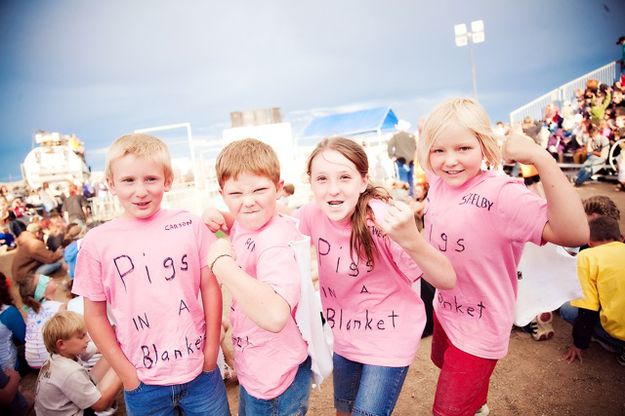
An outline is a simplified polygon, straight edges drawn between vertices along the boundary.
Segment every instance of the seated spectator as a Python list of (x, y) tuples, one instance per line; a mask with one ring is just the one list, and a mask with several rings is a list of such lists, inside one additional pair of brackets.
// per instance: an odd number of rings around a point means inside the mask
[(20, 295), (26, 308), (27, 317), (26, 322), (25, 345), (25, 357), (29, 366), (36, 369), (40, 368), (49, 357), (49, 353), (45, 349), (42, 331), (45, 322), (57, 312), (66, 309), (66, 304), (54, 300), (58, 286), (55, 280), (47, 276), (38, 274), (30, 274), (20, 281), (18, 283)]
[(43, 240), (43, 230), (39, 224), (35, 223), (31, 223), (17, 238), (17, 249), (13, 260), (12, 269), (12, 278), (17, 281), (32, 273), (49, 275), (62, 269), (62, 261), (63, 251), (60, 247), (54, 252), (49, 250), (46, 246)]
[(89, 372), (76, 360), (80, 357), (85, 358), (85, 354), (90, 338), (86, 331), (84, 320), (80, 314), (68, 311), (61, 311), (48, 320), (43, 329), (43, 338), (50, 357), (41, 369), (37, 382), (37, 395), (35, 403), (36, 414), (59, 414), (76, 415), (81, 414), (87, 409), (97, 412), (106, 410), (112, 405), (122, 386), (121, 380), (107, 363), (102, 360)]
[(620, 240), (619, 224), (613, 217), (601, 216), (590, 221), (590, 248), (580, 252), (577, 257), (578, 276), (583, 292), (583, 297), (564, 304), (559, 310), (562, 318), (573, 325), (573, 342), (565, 356), (567, 362), (572, 363), (577, 359), (582, 360), (582, 350), (587, 349), (592, 338), (605, 348), (617, 353), (617, 360), (620, 365), (625, 366), (625, 296), (625, 280), (622, 275), (625, 268), (625, 245)]
[(21, 392), (19, 384), (21, 379), (20, 374), (16, 371), (12, 369), (8, 369), (0, 368), (0, 414), (16, 416), (27, 416), (32, 407), (33, 401), (32, 393), (27, 392)]
[(598, 128), (594, 125), (590, 125), (589, 130), (590, 140), (588, 144), (588, 157), (578, 173), (575, 180), (575, 186), (579, 187), (593, 175), (603, 167), (607, 159), (609, 150), (609, 142), (607, 138), (601, 135)]
[(64, 259), (68, 267), (68, 272), (70, 279), (74, 279), (74, 272), (81, 240), (85, 233), (84, 231), (84, 227), (78, 224), (71, 224), (68, 229), (67, 235), (65, 237)]
[(23, 347), (25, 340), (25, 332), (26, 326), (23, 318), (21, 314), (14, 304), (13, 299), (9, 291), (9, 283), (7, 277), (0, 271), (0, 367), (4, 368), (19, 369), (18, 354), (18, 346)]
[(0, 228), (0, 246), (4, 246), (6, 247), (4, 251), (12, 249), (16, 247), (15, 238), (13, 234), (11, 234), (7, 226), (5, 225), (1, 225)]

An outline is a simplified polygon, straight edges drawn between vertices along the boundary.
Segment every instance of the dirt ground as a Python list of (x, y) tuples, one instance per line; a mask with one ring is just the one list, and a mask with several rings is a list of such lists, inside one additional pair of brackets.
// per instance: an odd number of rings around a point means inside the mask
[[(614, 353), (607, 352), (594, 342), (583, 355), (583, 363), (568, 364), (561, 359), (571, 341), (571, 327), (555, 314), (554, 321), (555, 337), (548, 341), (536, 342), (527, 334), (518, 329), (512, 329), (508, 355), (498, 363), (491, 380), (488, 404), (492, 415), (595, 415), (610, 416), (625, 415), (625, 368), (617, 364)], [(439, 370), (429, 360), (431, 336), (422, 341), (417, 357), (410, 368), (394, 414), (401, 415), (430, 415)], [(330, 379), (311, 393), (309, 416), (333, 415), (332, 383)], [(613, 192), (614, 184), (602, 183), (589, 183), (578, 190), (583, 198), (597, 194), (608, 195), (614, 199), (622, 212), (621, 231), (625, 231), (625, 192)], [(238, 385), (228, 382), (227, 387), (229, 403), (233, 414), (237, 412)], [(31, 374), (23, 380), (22, 385), (28, 389), (34, 389), (36, 374)], [(122, 403), (119, 414), (125, 414)]]

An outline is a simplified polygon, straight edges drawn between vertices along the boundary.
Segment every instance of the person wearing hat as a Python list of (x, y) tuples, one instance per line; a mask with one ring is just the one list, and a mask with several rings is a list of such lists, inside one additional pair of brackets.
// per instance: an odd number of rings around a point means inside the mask
[(22, 232), (17, 238), (17, 248), (12, 266), (12, 277), (16, 282), (28, 275), (33, 273), (49, 275), (58, 271), (62, 266), (63, 249), (59, 248), (55, 251), (49, 250), (43, 240), (43, 230), (40, 224), (36, 223), (32, 223), (27, 226), (26, 231)]
[(416, 137), (408, 131), (410, 127), (410, 123), (403, 120), (399, 120), (395, 127), (397, 131), (391, 138), (387, 145), (388, 155), (395, 163), (396, 171), (398, 180), (408, 183), (409, 189), (409, 195), (413, 197), (414, 191), (413, 186), (414, 164), (414, 158), (416, 150)]

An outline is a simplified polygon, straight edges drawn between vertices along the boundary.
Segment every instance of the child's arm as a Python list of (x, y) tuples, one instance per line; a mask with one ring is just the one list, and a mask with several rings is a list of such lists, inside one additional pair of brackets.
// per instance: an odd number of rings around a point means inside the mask
[(206, 336), (204, 350), (204, 371), (210, 371), (216, 368), (221, 336), (222, 304), (222, 299), (221, 290), (218, 283), (208, 267), (201, 268), (201, 284), (200, 288), (202, 297), (202, 301), (206, 325)]
[(279, 332), (284, 328), (290, 316), (290, 307), (286, 300), (276, 293), (270, 285), (256, 279), (249, 275), (236, 264), (234, 251), (230, 242), (222, 238), (211, 244), (209, 249), (208, 260), (211, 270), (219, 282), (226, 286), (245, 314), (259, 327), (272, 332)]
[(208, 207), (202, 214), (201, 218), (204, 223), (209, 229), (210, 231), (214, 233), (221, 230), (228, 233), (234, 222), (234, 217), (228, 212), (224, 212), (220, 211), (213, 207)]
[(94, 411), (98, 412), (103, 411), (111, 407), (117, 395), (120, 391), (122, 387), (122, 384), (120, 379), (112, 368), (109, 368), (99, 381), (97, 383), (97, 387), (101, 394), (101, 396), (99, 400), (90, 406)]
[(135, 367), (129, 361), (120, 348), (113, 330), (106, 313), (106, 302), (102, 301), (92, 301), (86, 298), (84, 300), (85, 321), (88, 333), (104, 357), (115, 371), (122, 381), (123, 385), (126, 390), (133, 390), (140, 384)]
[(398, 244), (399, 244), (410, 257), (421, 269), (426, 280), (435, 287), (439, 289), (450, 289), (454, 287), (456, 283), (456, 277), (455, 272), (451, 264), (445, 255), (426, 242), (418, 230), (412, 209), (405, 203), (393, 200), (389, 201), (390, 206), (384, 217), (379, 223), (384, 232)]
[(579, 307), (578, 310), (578, 315), (574, 323), (572, 333), (573, 339), (573, 343), (565, 355), (564, 358), (569, 364), (574, 362), (577, 358), (582, 363), (582, 350), (588, 349), (594, 328), (599, 318), (599, 312)]
[(504, 159), (513, 160), (525, 164), (534, 164), (540, 176), (548, 206), (548, 221), (544, 228), (542, 236), (543, 240), (564, 246), (574, 247), (585, 244), (589, 237), (589, 227), (580, 197), (559, 168), (554, 158), (543, 149), (532, 141), (529, 137), (518, 134), (511, 134), (504, 145), (503, 151)]

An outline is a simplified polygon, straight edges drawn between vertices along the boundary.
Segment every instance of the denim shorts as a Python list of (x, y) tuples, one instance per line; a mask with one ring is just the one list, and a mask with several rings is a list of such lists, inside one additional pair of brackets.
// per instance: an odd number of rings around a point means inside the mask
[(221, 416), (229, 416), (230, 412), (223, 380), (218, 368), (212, 371), (200, 373), (196, 378), (186, 383), (168, 386), (148, 385), (142, 382), (136, 389), (124, 392), (126, 411), (129, 416), (149, 415), (154, 416), (173, 416), (179, 414), (178, 409), (186, 416), (214, 415)]
[(312, 376), (311, 365), (311, 360), (309, 356), (300, 366), (293, 382), (282, 394), (273, 399), (266, 400), (255, 398), (248, 393), (242, 385), (240, 385), (239, 406), (238, 416), (254, 416), (258, 415), (267, 416), (298, 416), (307, 414), (310, 393)]
[(391, 415), (400, 393), (409, 367), (392, 367), (364, 364), (352, 361), (334, 353), (333, 360), (334, 405), (338, 412), (350, 413), (354, 416), (358, 415), (375, 416)]

